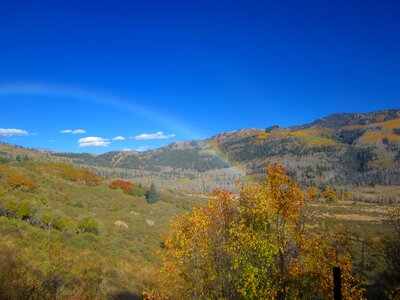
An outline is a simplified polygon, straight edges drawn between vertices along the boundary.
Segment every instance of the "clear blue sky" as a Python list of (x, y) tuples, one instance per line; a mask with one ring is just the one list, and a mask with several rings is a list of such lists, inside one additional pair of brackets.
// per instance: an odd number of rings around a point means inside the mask
[[(0, 129), (1, 141), (27, 146), (69, 151), (102, 152), (118, 149), (147, 149), (182, 140), (208, 137), (221, 132), (250, 127), (264, 128), (276, 124), (287, 126), (305, 123), (334, 112), (361, 112), (400, 107), (400, 1), (218, 1), (214, 0), (182, 1), (32, 1), (0, 0)], [(83, 129), (85, 133), (61, 133), (61, 131)], [(112, 141), (116, 136), (122, 136), (126, 140)]]

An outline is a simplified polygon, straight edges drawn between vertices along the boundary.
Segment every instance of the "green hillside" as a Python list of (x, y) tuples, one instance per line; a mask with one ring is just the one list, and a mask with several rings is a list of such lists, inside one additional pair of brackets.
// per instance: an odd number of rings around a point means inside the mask
[[(193, 198), (194, 204), (188, 198), (162, 191), (161, 200), (153, 204), (147, 203), (144, 196), (134, 196), (125, 193), (120, 189), (109, 189), (110, 181), (87, 171), (63, 163), (39, 162), (29, 158), (0, 164), (0, 263), (6, 270), (19, 275), (14, 278), (1, 271), (0, 282), (4, 285), (10, 284), (22, 299), (26, 293), (43, 298), (53, 299), (54, 293), (60, 298), (92, 295), (95, 299), (127, 292), (140, 295), (143, 289), (151, 287), (154, 277), (154, 268), (158, 263), (154, 251), (159, 247), (162, 232), (167, 228), (168, 219), (203, 201), (199, 198)], [(2, 288), (7, 291), (7, 286)]]

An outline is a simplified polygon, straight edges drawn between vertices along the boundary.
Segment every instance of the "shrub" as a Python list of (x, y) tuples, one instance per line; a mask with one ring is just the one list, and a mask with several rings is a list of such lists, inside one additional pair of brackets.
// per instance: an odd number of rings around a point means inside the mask
[(13, 200), (6, 202), (4, 206), (5, 214), (8, 218), (16, 217), (18, 209), (18, 203)]
[(73, 166), (65, 164), (58, 164), (57, 166), (61, 171), (61, 175), (65, 178), (72, 181), (80, 181), (85, 183), (86, 185), (91, 186), (96, 186), (100, 185), (102, 178), (99, 176), (87, 170), (83, 169), (77, 168)]
[(30, 191), (33, 191), (37, 189), (37, 185), (30, 179), (25, 176), (26, 175), (18, 174), (9, 174), (8, 177), (8, 184), (13, 188), (26, 188)]
[(329, 187), (327, 187), (322, 193), (322, 194), (326, 201), (336, 203), (338, 201), (338, 197), (336, 192), (333, 188)]
[(312, 187), (307, 190), (307, 198), (310, 200), (316, 200), (318, 198), (319, 194), (319, 190), (316, 188)]
[(126, 187), (130, 187), (132, 184), (131, 182), (120, 180), (116, 180), (110, 183), (109, 188), (114, 189), (122, 189)]
[(16, 213), (16, 217), (21, 219), (24, 220), (31, 219), (33, 216), (35, 212), (35, 210), (30, 202), (24, 201), (18, 205)]
[(55, 218), (53, 222), (53, 227), (56, 229), (61, 231), (66, 229), (67, 227), (67, 219), (65, 217), (59, 216)]
[(64, 230), (67, 228), (67, 222), (68, 224), (67, 218), (63, 216), (55, 213), (51, 211), (45, 211), (47, 212), (43, 213), (40, 219), (41, 226), (47, 229), (49, 229)]
[(87, 170), (84, 170), (82, 175), (82, 179), (85, 183), (86, 184), (90, 186), (96, 186), (100, 185), (101, 181), (101, 177)]
[(99, 226), (96, 220), (92, 219), (88, 217), (86, 217), (80, 221), (78, 225), (78, 232), (91, 233), (98, 234), (99, 232)]
[(109, 188), (114, 189), (121, 189), (125, 194), (129, 194), (135, 196), (141, 196), (145, 195), (145, 191), (142, 187), (140, 183), (138, 184), (127, 181), (120, 180), (116, 180), (112, 182), (111, 182), (109, 186)]

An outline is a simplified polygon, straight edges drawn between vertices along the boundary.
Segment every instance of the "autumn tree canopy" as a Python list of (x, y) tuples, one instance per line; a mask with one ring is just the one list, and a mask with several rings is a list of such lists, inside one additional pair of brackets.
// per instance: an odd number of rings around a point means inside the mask
[(307, 231), (302, 216), (302, 209), (305, 199), (304, 195), (295, 182), (288, 177), (284, 168), (279, 164), (266, 165), (267, 177), (262, 183), (250, 182), (242, 185), (238, 197), (226, 191), (216, 191), (206, 207), (199, 208), (175, 218), (171, 223), (169, 232), (165, 236), (161, 256), (163, 264), (158, 287), (155, 292), (148, 294), (149, 298), (178, 299), (293, 299), (319, 297), (333, 298), (332, 266), (340, 266), (342, 270), (343, 294), (344, 299), (362, 299), (363, 295), (357, 280), (352, 276), (351, 258), (345, 237), (340, 235), (319, 235)]

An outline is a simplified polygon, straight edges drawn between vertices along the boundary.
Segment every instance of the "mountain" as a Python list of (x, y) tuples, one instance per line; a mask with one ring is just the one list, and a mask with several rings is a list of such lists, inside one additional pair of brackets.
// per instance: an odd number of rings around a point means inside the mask
[(364, 114), (335, 114), (315, 121), (310, 124), (285, 129), (277, 126), (256, 132), (250, 131), (235, 132), (216, 136), (206, 142), (226, 154), (230, 160), (246, 165), (249, 174), (263, 173), (263, 165), (265, 161), (280, 161), (287, 167), (290, 174), (306, 185), (347, 185), (400, 184), (400, 110), (386, 110)]
[[(251, 128), (218, 134), (206, 140), (177, 142), (156, 149), (143, 152), (127, 151), (115, 151), (97, 155), (85, 153), (52, 153), (46, 150), (45, 159), (66, 161), (80, 166), (84, 166), (104, 176), (115, 176), (134, 179), (144, 182), (155, 181), (161, 186), (180, 189), (184, 188), (207, 190), (217, 187), (234, 188), (234, 182), (242, 177), (243, 173), (250, 176), (262, 176), (265, 161), (273, 162), (278, 160), (286, 166), (290, 175), (299, 179), (300, 183), (306, 186), (317, 186), (322, 188), (327, 185), (341, 186), (372, 185), (378, 184), (393, 185), (400, 185), (400, 109), (392, 109), (366, 113), (340, 113), (321, 118), (309, 124), (284, 128), (277, 125), (264, 129)], [(10, 151), (2, 155), (13, 155)]]

